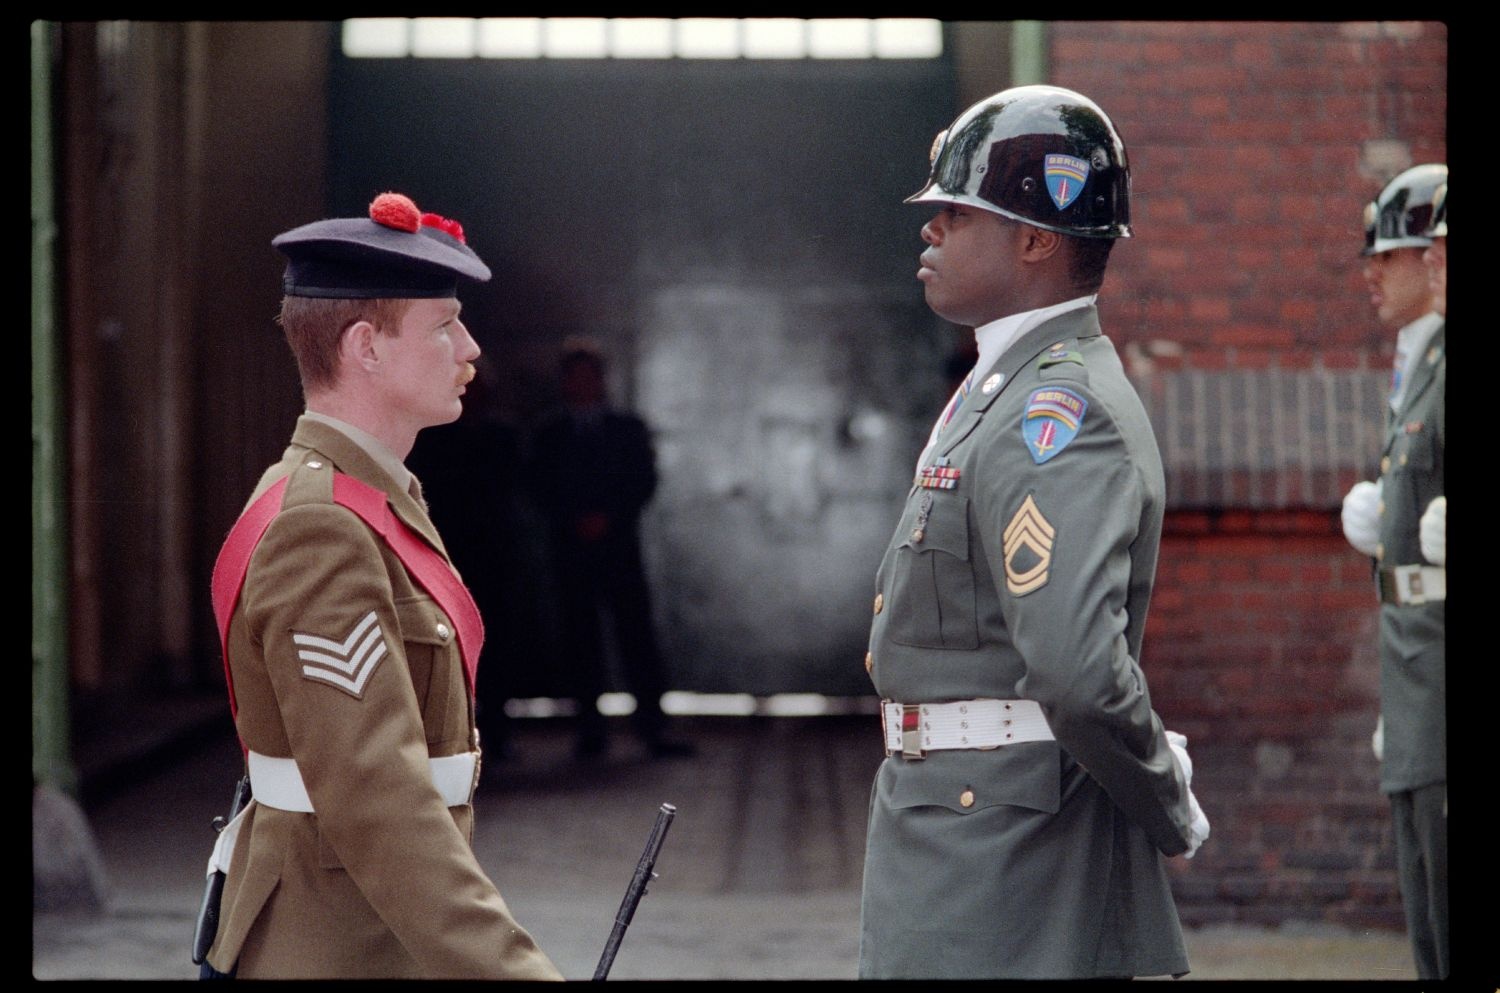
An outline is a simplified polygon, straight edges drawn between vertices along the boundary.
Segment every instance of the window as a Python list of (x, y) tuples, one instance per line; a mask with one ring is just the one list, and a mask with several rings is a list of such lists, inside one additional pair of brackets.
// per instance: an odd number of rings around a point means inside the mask
[(367, 18), (342, 21), (342, 51), (350, 58), (414, 58), (580, 59), (593, 58), (638, 59), (692, 58), (697, 59), (931, 59), (942, 55), (941, 21), (924, 19), (652, 18)]

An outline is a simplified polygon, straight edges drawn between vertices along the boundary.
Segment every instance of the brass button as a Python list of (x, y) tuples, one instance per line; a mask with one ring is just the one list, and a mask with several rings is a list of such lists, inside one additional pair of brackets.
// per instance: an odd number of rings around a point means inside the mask
[(1400, 456), (1399, 462), (1404, 467), (1408, 462), (1408, 456), (1406, 452), (1403, 452)]
[(972, 807), (975, 801), (975, 797), (972, 790), (966, 789), (960, 794), (959, 801), (961, 806), (965, 808)]
[(1390, 468), (1390, 459), (1388, 455), (1382, 458), (1380, 465), (1382, 474), (1384, 474), (1388, 472)]
[(868, 673), (872, 671), (873, 660), (873, 656), (871, 652), (867, 652), (864, 661), (864, 665), (867, 672)]
[(1384, 550), (1383, 543), (1378, 543), (1376, 547), (1375, 557), (1378, 559), (1383, 559)]
[(1382, 500), (1378, 502), (1378, 514), (1384, 516), (1386, 506), (1384, 501)]
[(877, 592), (873, 605), (873, 610), (875, 614), (879, 614), (882, 610), (884, 601), (883, 594)]
[(436, 633), (439, 638), (444, 641), (447, 641), (451, 635), (451, 632), (447, 625), (439, 622), (436, 627)]

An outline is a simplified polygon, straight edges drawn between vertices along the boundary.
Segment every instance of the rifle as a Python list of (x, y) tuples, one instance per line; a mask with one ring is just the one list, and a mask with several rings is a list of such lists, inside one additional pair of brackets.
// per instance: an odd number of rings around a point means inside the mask
[[(223, 888), (225, 883), (225, 873), (216, 870), (208, 879), (201, 907), (196, 920), (192, 959), (194, 964), (202, 964), (216, 936)], [(238, 781), (233, 794), (228, 818), (215, 817), (211, 823), (216, 834), (222, 831), (247, 805), (251, 797), (251, 785), (249, 777), (245, 776)]]
[(657, 817), (646, 845), (616, 916), (613, 927), (593, 977), (593, 981), (602, 981), (606, 979), (626, 930), (642, 897), (646, 892), (648, 882), (657, 877), (653, 870), (676, 810), (672, 804), (663, 803), (659, 809)]

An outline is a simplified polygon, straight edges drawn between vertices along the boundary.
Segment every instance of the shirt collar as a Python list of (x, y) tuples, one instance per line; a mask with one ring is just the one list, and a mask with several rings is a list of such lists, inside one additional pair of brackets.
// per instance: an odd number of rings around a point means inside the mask
[(1397, 333), (1398, 349), (1410, 356), (1422, 351), (1437, 329), (1443, 322), (1443, 317), (1435, 312), (1428, 312), (1402, 328)]
[(369, 433), (349, 423), (325, 414), (307, 410), (303, 416), (339, 431), (364, 451), (404, 490), (410, 490), (412, 474), (390, 449)]
[(975, 331), (978, 353), (977, 369), (982, 371), (991, 367), (1009, 347), (1027, 331), (1061, 314), (1095, 304), (1098, 294), (1090, 294), (1056, 304), (1007, 316), (978, 327)]

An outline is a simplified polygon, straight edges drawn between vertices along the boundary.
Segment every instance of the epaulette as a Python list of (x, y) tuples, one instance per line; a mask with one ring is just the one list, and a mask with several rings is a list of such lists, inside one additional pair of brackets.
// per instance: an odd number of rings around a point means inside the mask
[(1043, 380), (1064, 379), (1087, 382), (1086, 367), (1077, 337), (1058, 341), (1042, 352), (1037, 362), (1038, 377)]
[(333, 468), (326, 458), (313, 450), (308, 450), (287, 472), (286, 496), (282, 504), (283, 508), (313, 504), (330, 504), (334, 502), (333, 491)]

